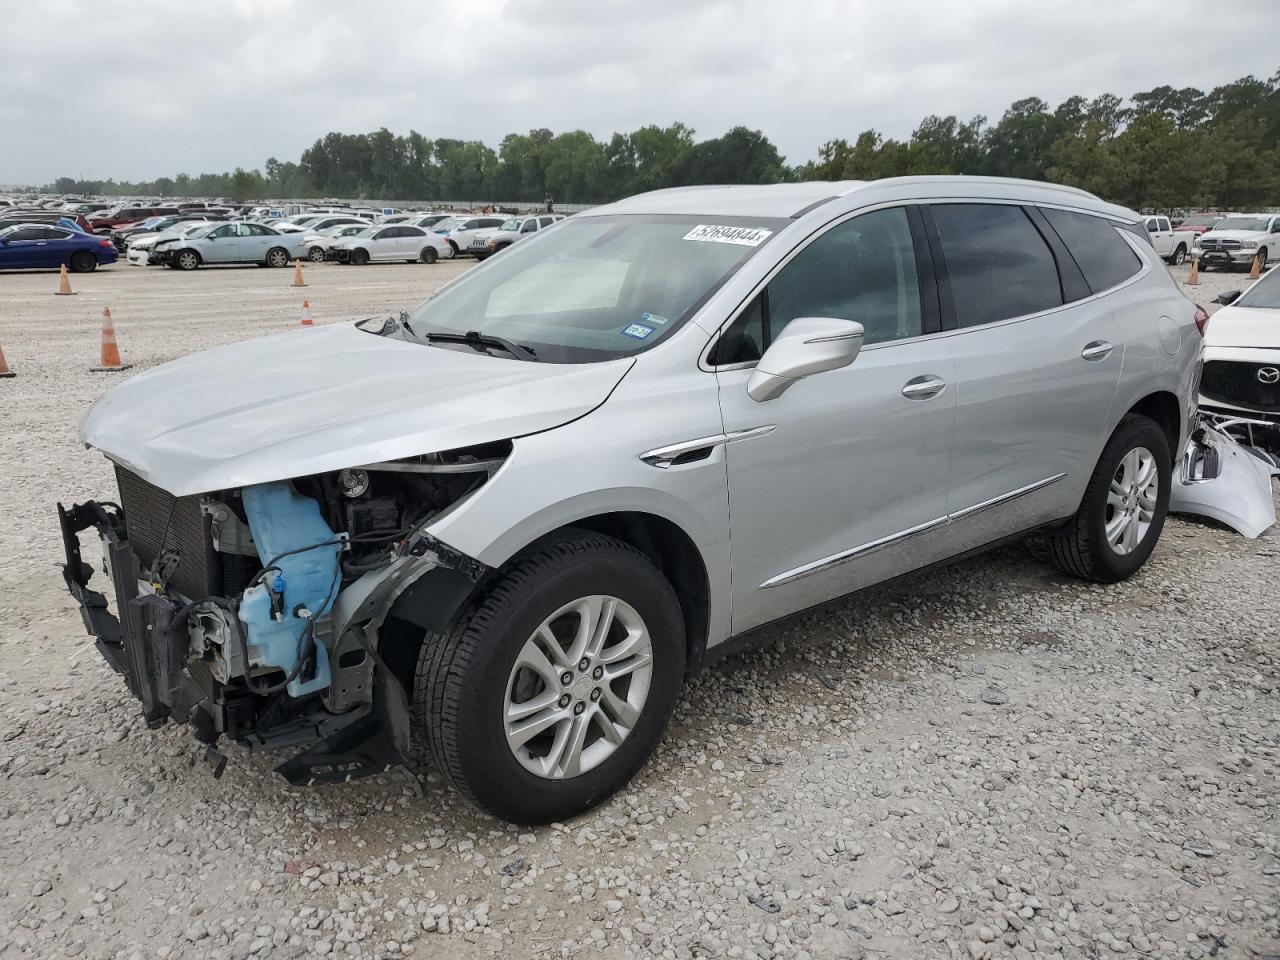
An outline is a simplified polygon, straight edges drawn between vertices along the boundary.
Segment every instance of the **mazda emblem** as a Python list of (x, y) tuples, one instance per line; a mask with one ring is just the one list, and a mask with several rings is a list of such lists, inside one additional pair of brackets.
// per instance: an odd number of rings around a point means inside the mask
[(1259, 382), (1265, 384), (1275, 384), (1280, 381), (1280, 369), (1274, 367), (1269, 366), (1265, 367), (1261, 367), (1257, 370), (1256, 377)]

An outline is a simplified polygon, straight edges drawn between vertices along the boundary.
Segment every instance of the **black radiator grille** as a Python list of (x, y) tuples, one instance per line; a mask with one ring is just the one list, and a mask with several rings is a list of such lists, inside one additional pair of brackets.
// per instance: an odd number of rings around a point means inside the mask
[(176, 552), (180, 561), (169, 579), (168, 584), (191, 600), (223, 592), (222, 577), (206, 518), (201, 512), (198, 496), (176, 497), (117, 465), (116, 472), (128, 538), (145, 574), (164, 548)]
[[(1280, 411), (1280, 382), (1270, 382), (1273, 376), (1280, 377), (1275, 371), (1280, 370), (1280, 364), (1215, 360), (1205, 363), (1200, 392), (1207, 398), (1264, 411)], [(1264, 371), (1260, 380), (1259, 370)]]

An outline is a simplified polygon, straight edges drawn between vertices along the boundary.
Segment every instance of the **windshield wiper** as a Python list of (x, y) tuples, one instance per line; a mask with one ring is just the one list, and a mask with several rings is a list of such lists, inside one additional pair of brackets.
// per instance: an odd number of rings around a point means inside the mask
[(485, 347), (496, 347), (505, 351), (517, 359), (528, 361), (537, 362), (536, 353), (531, 349), (501, 337), (476, 331), (469, 331), (464, 334), (432, 332), (422, 333), (421, 337), (428, 342), (457, 343), (469, 345), (476, 348)]

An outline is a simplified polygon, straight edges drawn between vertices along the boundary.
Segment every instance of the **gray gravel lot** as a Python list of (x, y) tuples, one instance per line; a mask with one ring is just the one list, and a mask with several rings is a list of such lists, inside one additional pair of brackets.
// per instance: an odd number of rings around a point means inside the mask
[[(308, 266), (306, 289), (291, 288), (292, 271), (211, 267), (192, 274), (121, 266), (73, 279), (77, 297), (54, 298), (55, 273), (0, 274), (0, 344), (19, 375), (0, 386), (0, 956), (113, 958), (374, 957), (796, 957), (801, 958), (1264, 957), (1280, 955), (1280, 672), (1278, 664), (1280, 533), (1250, 542), (1212, 524), (1173, 518), (1150, 564), (1130, 582), (1104, 589), (1057, 575), (1035, 542), (1014, 546), (901, 586), (848, 600), (775, 629), (761, 649), (717, 664), (688, 690), (663, 748), (624, 793), (581, 820), (532, 831), (497, 822), (468, 810), (426, 769), (421, 799), (401, 772), (342, 786), (292, 789), (270, 773), (274, 760), (235, 749), (220, 781), (192, 763), (194, 741), (182, 727), (148, 731), (121, 683), (98, 658), (62, 585), (54, 501), (112, 494), (107, 463), (74, 441), (78, 414), (120, 374), (92, 374), (102, 304), (110, 304), (124, 357), (142, 368), (207, 346), (289, 328), (307, 297), (320, 324), (409, 307), (469, 264), (433, 265)], [(1245, 278), (1210, 273), (1193, 295), (1202, 304)]]

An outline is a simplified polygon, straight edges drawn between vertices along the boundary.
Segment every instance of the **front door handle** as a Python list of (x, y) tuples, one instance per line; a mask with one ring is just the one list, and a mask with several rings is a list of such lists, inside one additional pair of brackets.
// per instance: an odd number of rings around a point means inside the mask
[(1110, 355), (1114, 348), (1113, 344), (1100, 340), (1090, 342), (1085, 346), (1081, 352), (1082, 358), (1088, 361), (1096, 361), (1104, 359)]
[(946, 387), (946, 381), (932, 375), (923, 375), (909, 380), (902, 389), (902, 395), (908, 399), (917, 400), (925, 400), (940, 394)]

